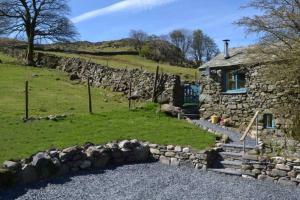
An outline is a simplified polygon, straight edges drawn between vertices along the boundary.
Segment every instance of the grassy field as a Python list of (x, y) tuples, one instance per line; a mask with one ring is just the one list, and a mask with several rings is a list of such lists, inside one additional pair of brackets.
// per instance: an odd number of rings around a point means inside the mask
[[(106, 65), (108, 64), (108, 66), (116, 68), (141, 68), (150, 72), (155, 72), (158, 64), (155, 62), (151, 60), (135, 55), (126, 55), (104, 56), (100, 56), (86, 55), (80, 54), (82, 55), (68, 53), (54, 52), (48, 52), (46, 53), (52, 54), (59, 55), (57, 56), (71, 57), (84, 58), (82, 59), (90, 60), (95, 63)], [(167, 63), (159, 63), (160, 69), (164, 71), (162, 72), (178, 75), (180, 75), (183, 80), (195, 80), (195, 75), (198, 76), (198, 72), (199, 73), (197, 69), (180, 67), (178, 66), (173, 66)]]
[[(28, 156), (38, 151), (45, 150), (51, 147), (57, 147), (61, 148), (77, 144), (82, 144), (89, 141), (99, 144), (114, 140), (129, 139), (135, 138), (161, 144), (170, 144), (187, 145), (200, 150), (214, 144), (215, 136), (209, 134), (186, 122), (156, 114), (156, 105), (150, 104), (145, 104), (140, 108), (133, 111), (128, 111), (126, 99), (120, 94), (97, 88), (92, 89), (94, 114), (88, 114), (87, 95), (87, 89), (85, 85), (69, 81), (66, 74), (53, 70), (27, 67), (16, 64), (12, 58), (0, 54), (0, 59), (5, 63), (0, 65), (0, 92), (1, 96), (0, 101), (0, 163), (7, 159), (16, 159)], [(30, 116), (47, 116), (51, 114), (67, 114), (67, 118), (61, 121), (56, 122), (43, 120), (23, 123), (22, 118), (24, 114), (24, 80), (29, 79), (30, 91), (29, 101), (30, 103)]]

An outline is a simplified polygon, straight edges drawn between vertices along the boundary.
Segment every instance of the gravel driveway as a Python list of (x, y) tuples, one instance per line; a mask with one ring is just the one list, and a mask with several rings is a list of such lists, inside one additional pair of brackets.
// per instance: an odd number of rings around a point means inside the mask
[(72, 200), (77, 199), (87, 200), (92, 199), (111, 199), (115, 200), (120, 199), (143, 199), (141, 200), (150, 199), (186, 199), (208, 199), (215, 200), (220, 199), (224, 200), (235, 199), (251, 199), (255, 200), (262, 199), (274, 200), (280, 199), (284, 200), (295, 199), (300, 199), (300, 188), (294, 187), (289, 187), (266, 182), (249, 180), (238, 177), (222, 175), (211, 172), (205, 172), (183, 167), (179, 168), (162, 165), (158, 163), (128, 165), (102, 171), (91, 171), (76, 176), (53, 179), (48, 182), (43, 182), (26, 187), (18, 187), (1, 194), (1, 199), (26, 199), (30, 200), (57, 199), (68, 199)]

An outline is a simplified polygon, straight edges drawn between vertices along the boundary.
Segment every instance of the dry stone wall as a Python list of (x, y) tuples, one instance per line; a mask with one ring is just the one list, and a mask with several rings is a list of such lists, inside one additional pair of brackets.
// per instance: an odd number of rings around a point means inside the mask
[[(221, 75), (222, 76), (221, 70), (212, 70), (210, 77), (203, 74), (200, 80), (200, 83), (202, 87), (202, 93), (200, 96), (201, 107), (200, 108), (200, 116), (204, 118), (209, 118), (211, 115), (216, 114), (223, 118), (228, 120), (232, 126), (241, 127), (239, 128), (244, 129), (254, 115), (256, 110), (260, 110), (259, 121), (259, 132), (265, 134), (276, 134), (281, 135), (285, 133), (290, 133), (292, 127), (295, 122), (296, 118), (295, 114), (292, 110), (293, 106), (300, 105), (300, 95), (299, 91), (300, 85), (294, 82), (290, 82), (286, 80), (282, 80), (275, 83), (267, 80), (266, 77), (273, 76), (271, 73), (266, 72), (264, 65), (260, 65), (256, 66), (245, 66), (238, 69), (245, 72), (246, 78), (246, 84), (247, 92), (243, 94), (227, 94), (223, 92)], [(263, 124), (263, 114), (273, 114), (275, 119), (276, 129), (264, 129)]]
[(243, 177), (249, 178), (253, 178), (266, 181), (288, 185), (300, 185), (300, 160), (296, 159), (280, 157), (274, 157), (270, 159), (266, 157), (261, 157), (258, 159), (249, 156), (244, 158), (242, 167), (242, 171)]
[(75, 173), (81, 170), (94, 169), (102, 169), (111, 166), (115, 166), (133, 163), (150, 162), (158, 160), (164, 164), (179, 166), (187, 165), (199, 169), (205, 169), (214, 161), (217, 152), (213, 150), (196, 152), (192, 152), (190, 148), (170, 145), (166, 146), (154, 144), (147, 142), (141, 142), (134, 139), (132, 140), (125, 140), (118, 142), (112, 142), (102, 145), (96, 145), (91, 143), (87, 143), (82, 146), (75, 146), (67, 148), (61, 150), (57, 149), (50, 149), (46, 151), (37, 153), (25, 159), (14, 161), (5, 161), (3, 164), (3, 168), (0, 168), (0, 188), (16, 184), (26, 184), (50, 178), (51, 177), (57, 177), (69, 174)]
[[(98, 64), (89, 62), (83, 59), (77, 58), (71, 58), (59, 57), (54, 55), (42, 53), (35, 53), (35, 61), (38, 66), (62, 70), (70, 75), (70, 79), (75, 80), (86, 81), (88, 77), (90, 77), (93, 85), (98, 87), (109, 88), (122, 93), (127, 94), (129, 93), (129, 83), (132, 82), (132, 94), (136, 95), (146, 100), (152, 98), (153, 90), (154, 90), (155, 74), (139, 69), (124, 69), (112, 68)], [(157, 82), (157, 89), (156, 93), (158, 98), (162, 98), (162, 100), (166, 102), (168, 101), (176, 106), (180, 106), (182, 102), (182, 92), (180, 76), (163, 73), (165, 74), (159, 74)], [(23, 60), (25, 53), (22, 49), (4, 49), (3, 52)]]

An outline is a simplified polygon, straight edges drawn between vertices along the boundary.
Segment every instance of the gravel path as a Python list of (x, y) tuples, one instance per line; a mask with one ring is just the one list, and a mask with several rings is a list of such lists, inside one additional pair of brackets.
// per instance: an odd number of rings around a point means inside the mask
[[(224, 128), (219, 125), (213, 124), (205, 120), (200, 119), (198, 120), (193, 120), (193, 123), (198, 126), (201, 127), (205, 127), (214, 131), (215, 131), (228, 135), (228, 137), (233, 141), (230, 143), (235, 144), (241, 144), (240, 139), (242, 135), (242, 134), (236, 132), (229, 129)], [(246, 141), (246, 145), (249, 146), (256, 146), (256, 144), (255, 139), (253, 139), (247, 136)]]
[(158, 163), (145, 164), (129, 165), (103, 171), (95, 171), (82, 174), (76, 176), (54, 179), (49, 182), (43, 182), (29, 186), (29, 188), (17, 187), (2, 194), (2, 199), (9, 200), (9, 199), (36, 200), (53, 199), (57, 200), (64, 199), (70, 200), (77, 199), (89, 200), (90, 199), (111, 199), (115, 200), (134, 199), (196, 199), (226, 200), (233, 199), (251, 199), (255, 200), (264, 199), (273, 200), (277, 199), (292, 200), (300, 199), (300, 188), (283, 186), (271, 183), (245, 179), (238, 177), (222, 175), (211, 172), (204, 172), (188, 168), (179, 168), (162, 165)]

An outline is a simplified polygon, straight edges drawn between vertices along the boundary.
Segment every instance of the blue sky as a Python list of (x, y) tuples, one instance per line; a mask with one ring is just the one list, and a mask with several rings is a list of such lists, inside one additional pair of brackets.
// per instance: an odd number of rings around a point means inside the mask
[(130, 30), (135, 29), (143, 30), (148, 33), (160, 35), (165, 34), (177, 28), (192, 29), (201, 29), (216, 41), (220, 48), (222, 47), (222, 40), (226, 38), (231, 39), (231, 46), (243, 46), (255, 43), (257, 39), (256, 35), (250, 35), (246, 37), (244, 30), (231, 23), (244, 16), (250, 16), (258, 12), (250, 9), (240, 9), (240, 6), (246, 4), (249, 0), (96, 0), (92, 1), (82, 0), (70, 0), (69, 4), (72, 10), (71, 17), (80, 34), (80, 40), (98, 41), (118, 39), (128, 37)]

